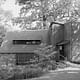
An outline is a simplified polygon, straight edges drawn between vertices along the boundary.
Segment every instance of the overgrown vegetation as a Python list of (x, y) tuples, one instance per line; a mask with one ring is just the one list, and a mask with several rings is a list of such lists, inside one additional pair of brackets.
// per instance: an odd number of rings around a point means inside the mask
[[(38, 54), (40, 57), (40, 58), (38, 62), (36, 60), (35, 63), (33, 61), (32, 64), (22, 65), (15, 65), (15, 59), (16, 61), (15, 56), (14, 54), (0, 54), (1, 55), (0, 58), (0, 62), (1, 60), (0, 65), (0, 78), (3, 80), (7, 80), (5, 79), (10, 80), (25, 79), (39, 77), (44, 75), (50, 71), (48, 70), (55, 70), (57, 68), (55, 58), (55, 53), (49, 53), (54, 51), (50, 50), (53, 48), (46, 47), (46, 48), (41, 50), (41, 48), (39, 52), (39, 50), (35, 51), (37, 55)], [(49, 49), (48, 51), (46, 50)], [(53, 58), (52, 56), (53, 54)]]
[[(79, 4), (80, 6), (79, 2), (78, 4), (79, 0), (16, 0), (19, 5), (23, 7), (21, 8), (20, 13), (20, 18), (17, 18), (14, 20), (16, 23), (20, 23), (17, 21), (21, 20), (20, 21), (22, 20), (24, 22), (20, 22), (21, 26), (21, 27), (26, 28), (27, 28), (28, 24), (31, 24), (36, 22), (36, 28), (37, 26), (40, 27), (46, 28), (48, 27), (50, 22), (55, 21), (62, 21), (60, 22), (72, 21), (72, 20), (74, 21), (78, 19), (79, 17)], [(30, 10), (31, 12), (31, 13), (28, 17), (27, 14)]]
[[(31, 24), (33, 23), (37, 23), (36, 26), (37, 28), (37, 25), (39, 29), (43, 27), (44, 28), (48, 28), (49, 24), (46, 24), (51, 22), (54, 21), (74, 21), (79, 19), (80, 15), (80, 4), (79, 0), (57, 0), (59, 1), (55, 0), (17, 0), (17, 3), (22, 6), (21, 10), (20, 11), (20, 16), (16, 18), (12, 19), (13, 26), (14, 25), (16, 25), (21, 24), (18, 26), (22, 29), (29, 28), (27, 27), (31, 28)], [(42, 57), (41, 58), (39, 62), (35, 64), (28, 65), (22, 66), (16, 66), (14, 62), (16, 60), (12, 57), (12, 55), (10, 59), (9, 55), (0, 55), (1, 56), (0, 59), (0, 79), (3, 80), (11, 80), (20, 79), (18, 80), (23, 79), (24, 79), (28, 78), (26, 79), (37, 77), (43, 76), (42, 75), (50, 70), (55, 70), (57, 67), (56, 60), (55, 62), (56, 57), (55, 57), (57, 53), (55, 50), (53, 53), (53, 49), (51, 49), (45, 48), (47, 49), (35, 50), (36, 54), (40, 54), (38, 55)], [(10, 26), (6, 23), (11, 19), (11, 13), (7, 12), (4, 12), (6, 11), (0, 9), (0, 27), (3, 26)], [(0, 31), (1, 37), (4, 37), (4, 33)], [(31, 15), (27, 16), (27, 14), (30, 10), (31, 11)], [(1, 6), (1, 2), (0, 4)], [(35, 29), (37, 29), (36, 27)], [(60, 67), (59, 65), (58, 67)], [(5, 30), (4, 31), (5, 33)]]

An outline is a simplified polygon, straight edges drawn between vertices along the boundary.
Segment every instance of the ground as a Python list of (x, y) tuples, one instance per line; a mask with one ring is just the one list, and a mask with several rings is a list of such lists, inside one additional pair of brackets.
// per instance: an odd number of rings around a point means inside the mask
[[(57, 62), (57, 69), (53, 70), (51, 70), (46, 74), (42, 76), (37, 78), (36, 76), (36, 78), (28, 79), (22, 79), (20, 77), (23, 77), (23, 75), (21, 75), (16, 76), (18, 78), (18, 76), (20, 76), (19, 77), (20, 79), (15, 79), (16, 80), (80, 80), (80, 64), (75, 64), (68, 61), (59, 61), (61, 62)], [(11, 79), (15, 80), (14, 79), (14, 77), (9, 79), (8, 78), (8, 76), (12, 76), (14, 72), (19, 73), (22, 71), (23, 68), (25, 71), (26, 68), (19, 67), (21, 66), (15, 67), (14, 63), (15, 63), (14, 55), (10, 54), (12, 55), (7, 55), (6, 53), (3, 57), (1, 53), (0, 62), (1, 60), (0, 65), (0, 73), (1, 79), (0, 80), (2, 79), (3, 80), (5, 79), (9, 80), (13, 80)], [(5, 78), (3, 79), (1, 78)]]
[(30, 79), (33, 80), (80, 80), (80, 65), (78, 64), (79, 65), (75, 64), (72, 63), (68, 62), (67, 62), (68, 66), (69, 64), (70, 66), (63, 69), (61, 69), (61, 68), (53, 71), (49, 71), (51, 72), (47, 74), (46, 75), (39, 78)]
[(80, 80), (80, 70), (75, 70), (75, 67), (74, 70), (71, 70), (59, 71), (49, 73), (49, 74), (41, 79), (42, 78), (38, 79), (35, 80)]

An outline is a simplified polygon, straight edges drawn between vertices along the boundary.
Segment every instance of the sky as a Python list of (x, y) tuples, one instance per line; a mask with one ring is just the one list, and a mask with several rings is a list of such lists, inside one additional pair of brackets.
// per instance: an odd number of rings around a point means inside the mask
[(19, 5), (15, 5), (15, 0), (6, 0), (6, 2), (1, 6), (4, 10), (9, 11), (11, 12), (14, 17), (16, 17), (20, 14), (19, 13), (21, 7)]

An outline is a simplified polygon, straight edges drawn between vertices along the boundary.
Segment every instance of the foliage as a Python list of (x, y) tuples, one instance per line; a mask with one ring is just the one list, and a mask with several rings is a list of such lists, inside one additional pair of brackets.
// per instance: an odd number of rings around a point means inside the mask
[[(4, 9), (0, 6), (0, 37), (3, 38), (2, 34), (3, 35), (5, 35), (6, 32), (8, 27), (11, 27), (9, 25), (10, 23), (8, 22), (10, 21), (12, 17), (12, 13), (9, 11), (2, 10)], [(9, 23), (9, 24), (8, 24), (8, 23)]]
[(7, 79), (8, 80), (21, 79), (25, 79), (30, 78), (39, 77), (43, 75), (48, 71), (51, 70), (55, 70), (57, 68), (56, 63), (54, 60), (48, 60), (50, 59), (43, 57), (45, 58), (41, 58), (40, 56), (40, 60), (42, 60), (37, 63), (33, 63), (30, 65), (31, 64), (27, 65), (23, 65), (25, 66), (17, 65), (16, 67), (15, 62), (15, 55), (13, 54), (0, 54), (0, 77), (2, 80)]
[[(22, 7), (20, 11), (20, 15), (21, 19), (23, 17), (25, 17), (24, 21), (24, 25), (22, 26), (24, 26), (28, 23), (26, 22), (30, 22), (30, 24), (34, 22), (34, 21), (38, 21), (42, 23), (43, 23), (43, 27), (46, 28), (47, 22), (51, 23), (50, 22), (58, 20), (59, 21), (63, 20), (65, 17), (67, 19), (68, 16), (69, 18), (71, 13), (70, 12), (71, 10), (70, 9), (72, 6), (72, 1), (70, 0), (17, 0), (17, 4), (18, 2), (20, 6), (21, 4)], [(30, 12), (32, 13), (28, 16), (27, 17), (28, 12)], [(39, 25), (41, 25), (40, 23)]]
[[(34, 21), (36, 25), (34, 26), (40, 26), (40, 28), (46, 28), (47, 24), (49, 27), (49, 23), (53, 21), (64, 21), (64, 22), (68, 20), (69, 21), (73, 20), (77, 20), (79, 18), (80, 14), (78, 13), (80, 13), (79, 6), (80, 8), (79, 0), (16, 0), (16, 3), (20, 5), (21, 7), (22, 5), (22, 7), (20, 11), (20, 16), (17, 18), (13, 19), (13, 25), (14, 23), (17, 28), (16, 24), (17, 25), (19, 25), (21, 27), (26, 29), (28, 25), (28, 27), (33, 27)], [(8, 20), (8, 19), (9, 18), (5, 19)]]

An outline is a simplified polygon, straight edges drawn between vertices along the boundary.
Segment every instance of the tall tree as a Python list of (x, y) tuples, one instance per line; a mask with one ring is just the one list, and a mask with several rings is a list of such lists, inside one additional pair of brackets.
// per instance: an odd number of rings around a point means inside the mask
[[(20, 17), (24, 17), (24, 22), (22, 23), (26, 25), (26, 23), (30, 21), (31, 22), (35, 21), (39, 21), (43, 23), (44, 29), (46, 26), (46, 21), (51, 22), (51, 21), (62, 20), (62, 19), (70, 16), (70, 8), (72, 4), (72, 1), (70, 0), (17, 0), (17, 4), (18, 2), (20, 6), (21, 4), (22, 7), (20, 11)], [(28, 18), (27, 16), (28, 12), (32, 12), (31, 15), (30, 14)]]

